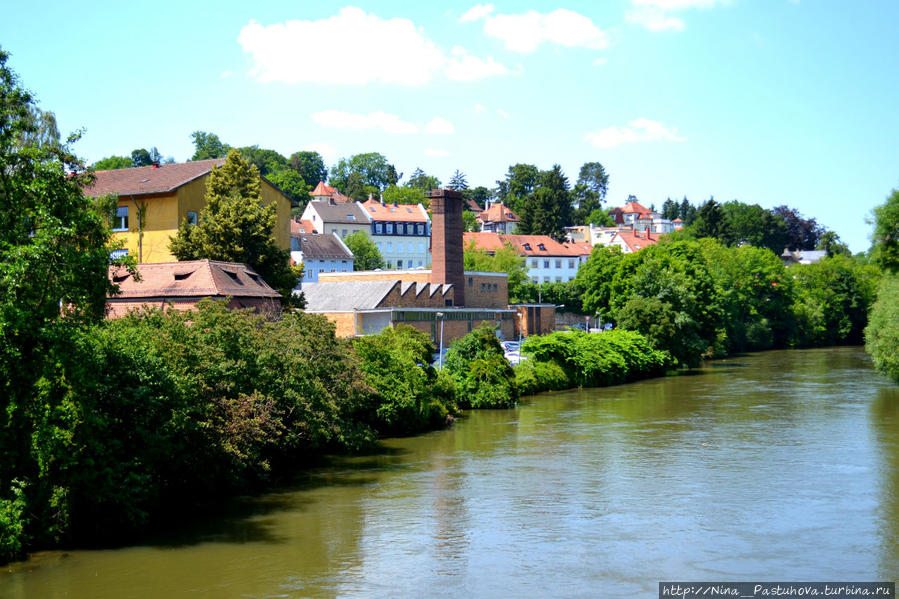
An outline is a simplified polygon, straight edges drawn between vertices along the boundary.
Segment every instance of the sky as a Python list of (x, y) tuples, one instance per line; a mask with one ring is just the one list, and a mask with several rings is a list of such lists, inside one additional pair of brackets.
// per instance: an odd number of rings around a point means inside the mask
[(740, 201), (769, 208), (786, 204), (839, 234), (854, 253), (869, 249), (870, 214), (899, 183), (899, 1), (886, 0), (624, 0), (504, 2), (443, 2), (357, 1), (173, 2), (158, 0), (151, 3), (95, 2), (7, 2), (0, 20), (0, 47), (11, 54), (8, 64), (44, 110), (55, 112), (62, 134), (83, 130), (74, 151), (89, 162), (151, 146), (180, 162), (192, 157), (192, 131), (211, 131), (233, 147), (256, 145), (288, 155), (298, 150), (317, 150), (329, 165), (359, 152), (381, 152), (408, 178), (417, 167), (447, 183), (456, 169), (464, 173), (470, 186), (494, 187), (513, 163), (530, 163), (546, 170), (559, 163), (573, 184), (583, 163), (600, 161), (611, 177), (606, 204), (620, 207), (631, 193), (644, 205), (660, 208), (665, 199)]

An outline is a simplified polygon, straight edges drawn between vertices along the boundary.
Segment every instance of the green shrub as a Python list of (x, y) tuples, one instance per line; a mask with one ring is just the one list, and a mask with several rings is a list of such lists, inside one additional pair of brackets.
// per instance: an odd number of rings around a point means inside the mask
[(27, 503), (24, 494), (24, 484), (15, 479), (10, 490), (11, 499), (0, 499), (0, 563), (21, 557), (26, 546), (25, 529)]
[(869, 323), (865, 331), (866, 343), (866, 349), (873, 359), (876, 369), (899, 384), (899, 275), (889, 275), (884, 278), (880, 286), (876, 301), (871, 310)]
[(519, 397), (519, 390), (515, 383), (515, 373), (506, 359), (502, 348), (492, 326), (485, 322), (479, 327), (463, 337), (454, 341), (447, 352), (443, 368), (455, 380), (460, 406), (466, 408), (506, 408), (515, 406)]
[(568, 389), (577, 385), (567, 377), (564, 369), (556, 361), (541, 362), (534, 359), (522, 360), (515, 368), (516, 383), (522, 395), (529, 395), (544, 391)]

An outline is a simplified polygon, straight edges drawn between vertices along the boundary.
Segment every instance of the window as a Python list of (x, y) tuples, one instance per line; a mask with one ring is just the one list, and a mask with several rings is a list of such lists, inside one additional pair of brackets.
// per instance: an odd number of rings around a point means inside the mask
[(543, 263), (543, 267), (548, 269), (550, 266), (550, 261), (548, 260), (544, 260)]
[(416, 227), (416, 231), (418, 235), (423, 235), (424, 233), (424, 224), (417, 224)]
[(468, 286), (471, 287), (473, 286), (473, 279), (474, 278), (470, 277), (468, 279)]
[(539, 260), (535, 258), (533, 259), (532, 260), (532, 267), (537, 268), (539, 265)]
[(523, 246), (524, 250), (527, 251), (531, 251), (531, 247), (529, 243), (524, 243)]
[(340, 235), (344, 238), (346, 237), (348, 233), (347, 229), (342, 229), (342, 235)]
[(389, 241), (386, 244), (386, 251), (388, 252), (392, 252), (393, 250), (393, 243)]
[(128, 206), (119, 206), (116, 210), (116, 214), (113, 223), (112, 231), (127, 231), (129, 226), (128, 217)]
[(404, 251), (404, 246), (403, 242), (397, 242), (397, 252), (400, 253)]
[(348, 220), (353, 221), (355, 220), (355, 215), (353, 214), (348, 214), (346, 215)]
[(383, 243), (379, 241), (375, 243), (377, 244), (376, 245), (379, 251), (379, 252), (383, 251), (382, 244)]
[(556, 276), (555, 279), (556, 282), (561, 282), (562, 280), (561, 276)]
[(197, 225), (198, 221), (198, 213), (194, 211), (187, 211), (186, 218), (189, 225)]
[(128, 249), (119, 249), (111, 252), (110, 257), (111, 260), (116, 260), (124, 257), (128, 255)]
[(375, 223), (375, 233), (378, 234), (382, 234), (383, 232), (383, 227), (382, 223), (378, 222), (379, 223)]
[(486, 291), (486, 283), (481, 283), (481, 290), (482, 292)]
[(539, 283), (538, 277), (532, 277), (532, 283), (537, 284)]
[(403, 260), (401, 259), (400, 258), (397, 262), (397, 268), (402, 268), (403, 266)]
[(562, 266), (562, 260), (560, 259), (556, 259), (555, 262), (555, 268), (560, 269)]
[(542, 244), (538, 244), (538, 249), (541, 251), (546, 251), (546, 249), (545, 245), (541, 243)]
[(393, 223), (386, 223), (386, 233), (388, 234), (392, 234), (393, 232)]
[(568, 262), (568, 268), (575, 268), (575, 260), (573, 259), (569, 259)]

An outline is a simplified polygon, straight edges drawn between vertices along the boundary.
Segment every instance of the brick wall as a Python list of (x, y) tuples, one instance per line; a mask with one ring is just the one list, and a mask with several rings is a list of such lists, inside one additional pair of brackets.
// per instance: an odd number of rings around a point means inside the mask
[(432, 220), (431, 249), (432, 258), (431, 281), (435, 284), (453, 284), (456, 288), (455, 298), (457, 306), (466, 306), (466, 295), (467, 289), (463, 286), (464, 280), (462, 198), (461, 192), (443, 189), (429, 191)]

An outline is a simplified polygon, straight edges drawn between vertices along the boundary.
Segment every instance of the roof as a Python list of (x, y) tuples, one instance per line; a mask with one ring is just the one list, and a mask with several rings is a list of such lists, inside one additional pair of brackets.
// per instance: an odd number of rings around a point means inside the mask
[(626, 213), (637, 213), (639, 214), (652, 212), (637, 202), (627, 202), (624, 207), (620, 208), (621, 212)]
[(478, 219), (482, 222), (486, 223), (507, 222), (519, 222), (520, 220), (518, 216), (509, 208), (505, 206), (503, 202), (494, 204), (484, 211), (479, 214)]
[(613, 234), (610, 242), (614, 242), (616, 238), (620, 238), (633, 253), (641, 249), (657, 243), (659, 239), (659, 235), (653, 235), (648, 232), (636, 232), (632, 230), (622, 229)]
[(361, 281), (304, 283), (302, 287), (306, 302), (306, 312), (322, 312), (345, 311), (376, 308), (391, 291), (401, 283), (397, 280), (365, 280)]
[(483, 210), (477, 202), (470, 198), (464, 199), (467, 210), (480, 214)]
[(137, 266), (141, 280), (137, 282), (123, 266), (110, 266), (108, 275), (119, 288), (120, 293), (109, 299), (159, 298), (164, 297), (250, 297), (279, 298), (280, 294), (270, 287), (252, 268), (245, 264), (207, 260), (159, 263), (144, 263)]
[(139, 195), (169, 193), (190, 182), (209, 174), (213, 168), (225, 164), (225, 158), (168, 164), (133, 168), (99, 171), (95, 172), (95, 180), (93, 184), (85, 188), (85, 194), (91, 197), (96, 197), (112, 193), (123, 195)]
[(295, 218), (290, 220), (290, 234), (293, 236), (299, 236), (305, 234), (315, 234), (317, 233), (312, 222), (307, 219), (297, 219)]
[(303, 255), (303, 260), (311, 260), (315, 259), (322, 260), (335, 259), (348, 260), (352, 260), (354, 257), (352, 253), (339, 238), (334, 235), (313, 235), (311, 234), (300, 237), (300, 250)]
[(466, 248), (473, 242), (476, 248), (483, 251), (493, 252), (507, 245), (511, 245), (520, 255), (531, 256), (560, 256), (571, 257), (589, 255), (590, 251), (584, 248), (590, 244), (561, 243), (545, 235), (526, 235), (504, 234), (485, 232), (465, 232), (463, 236), (463, 243)]
[(370, 199), (361, 204), (368, 216), (374, 221), (415, 222), (420, 222), (425, 223), (429, 221), (427, 214), (422, 205), (420, 204), (413, 205), (409, 204), (383, 204), (373, 199)]
[(311, 190), (310, 195), (314, 197), (329, 197), (339, 202), (353, 202), (350, 198), (341, 193), (337, 189), (326, 184), (321, 180), (312, 192)]
[(369, 217), (359, 204), (355, 202), (342, 203), (325, 200), (311, 200), (308, 205), (319, 215), (323, 223), (336, 224), (367, 224), (371, 222)]

